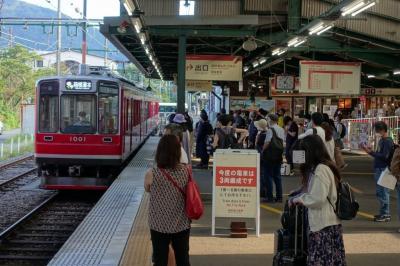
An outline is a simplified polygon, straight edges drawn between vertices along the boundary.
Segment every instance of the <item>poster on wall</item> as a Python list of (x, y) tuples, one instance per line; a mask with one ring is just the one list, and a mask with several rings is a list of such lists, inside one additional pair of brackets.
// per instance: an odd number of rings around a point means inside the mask
[(360, 91), (361, 62), (346, 62), (324, 61), (308, 61), (302, 60), (300, 63), (300, 92), (303, 93), (334, 94), (359, 95)]
[(205, 55), (186, 55), (186, 79), (191, 80), (232, 81), (242, 81), (242, 57), (238, 56)]
[(280, 99), (276, 99), (276, 111), (279, 111), (281, 109), (285, 109), (286, 113), (290, 114), (292, 110), (291, 107), (291, 98), (278, 98)]
[(275, 110), (275, 100), (268, 100), (256, 99), (254, 103), (252, 102), (248, 99), (232, 99), (231, 97), (230, 104), (230, 110), (245, 110), (250, 111), (257, 110), (261, 108), (262, 108), (270, 112)]

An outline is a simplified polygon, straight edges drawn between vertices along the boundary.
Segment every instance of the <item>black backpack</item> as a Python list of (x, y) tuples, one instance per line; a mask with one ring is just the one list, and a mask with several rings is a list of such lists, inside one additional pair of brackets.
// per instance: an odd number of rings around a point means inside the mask
[(284, 149), (283, 143), (283, 139), (278, 138), (276, 132), (274, 128), (271, 128), (273, 135), (270, 143), (268, 147), (268, 148), (263, 151), (263, 159), (266, 161), (274, 163), (281, 163), (282, 161), (282, 157)]
[(237, 139), (234, 134), (232, 130), (227, 134), (222, 129), (218, 128), (217, 130), (219, 133), (219, 143), (218, 148), (223, 149), (230, 149), (228, 148), (234, 149), (238, 149), (239, 147), (239, 145)]
[(359, 205), (357, 201), (356, 201), (352, 190), (350, 185), (346, 182), (344, 182), (340, 181), (337, 187), (337, 200), (335, 206), (333, 205), (328, 197), (327, 198), (331, 206), (333, 207), (334, 211), (339, 219), (344, 220), (352, 220), (356, 216), (359, 209)]
[(347, 130), (344, 124), (342, 123), (339, 124), (342, 126), (342, 130), (340, 136), (341, 139), (343, 139), (346, 135), (347, 134)]

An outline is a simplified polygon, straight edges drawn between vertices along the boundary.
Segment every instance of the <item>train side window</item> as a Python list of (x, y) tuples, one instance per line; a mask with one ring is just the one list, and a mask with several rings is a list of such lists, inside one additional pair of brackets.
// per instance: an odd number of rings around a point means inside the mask
[(53, 133), (58, 132), (59, 128), (59, 95), (58, 97), (59, 89), (59, 83), (56, 81), (50, 81), (48, 82), (43, 82), (39, 84), (40, 95), (39, 106), (39, 132), (48, 133)]
[(110, 83), (100, 82), (99, 89), (99, 134), (118, 134), (118, 125), (119, 105), (118, 84), (114, 83)]

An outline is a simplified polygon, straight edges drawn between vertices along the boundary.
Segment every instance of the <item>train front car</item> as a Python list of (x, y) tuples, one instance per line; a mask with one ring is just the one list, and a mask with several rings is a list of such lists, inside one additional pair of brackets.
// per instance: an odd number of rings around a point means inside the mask
[(35, 156), (41, 178), (41, 187), (46, 189), (103, 190), (109, 186), (123, 162), (120, 112), (121, 114), (121, 84), (118, 80), (99, 77), (59, 77), (43, 79), (37, 82), (37, 94)]

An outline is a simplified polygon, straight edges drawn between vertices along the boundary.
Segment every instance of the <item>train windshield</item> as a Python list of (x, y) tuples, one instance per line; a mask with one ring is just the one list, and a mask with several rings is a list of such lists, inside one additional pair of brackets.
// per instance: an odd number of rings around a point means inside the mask
[(49, 133), (53, 133), (58, 132), (59, 128), (59, 110), (58, 103), (59, 83), (56, 81), (50, 81), (46, 82), (42, 82), (39, 86), (40, 91), (39, 110), (39, 132)]
[(117, 83), (105, 82), (99, 82), (99, 132), (101, 134), (114, 134), (118, 133), (118, 111), (119, 93), (118, 95), (119, 89)]
[(61, 100), (61, 130), (63, 133), (74, 134), (91, 134), (96, 133), (97, 126), (96, 111), (96, 96), (91, 94), (92, 95), (87, 95), (81, 94), (77, 95), (73, 94), (69, 94), (67, 95), (62, 95)]

